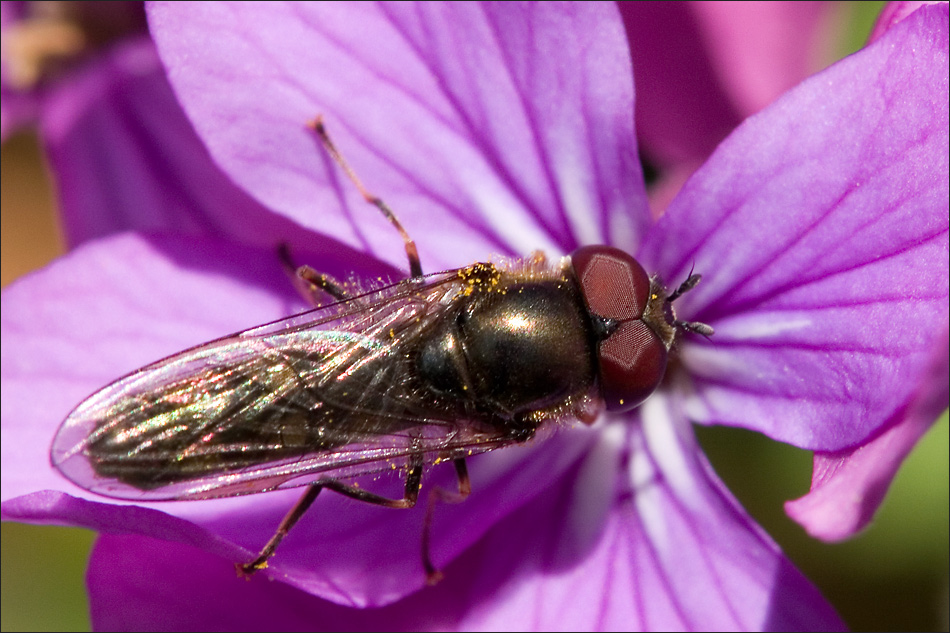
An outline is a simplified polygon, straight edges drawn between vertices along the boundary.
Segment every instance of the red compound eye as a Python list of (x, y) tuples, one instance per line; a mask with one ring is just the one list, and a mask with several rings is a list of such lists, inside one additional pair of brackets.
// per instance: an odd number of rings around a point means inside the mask
[(667, 360), (667, 348), (657, 335), (641, 318), (650, 296), (650, 280), (643, 268), (633, 257), (618, 249), (606, 246), (585, 246), (571, 254), (571, 261), (589, 309), (592, 314), (613, 323), (610, 333), (598, 345), (598, 370), (601, 395), (608, 411), (629, 410), (641, 404), (656, 388), (664, 376)]

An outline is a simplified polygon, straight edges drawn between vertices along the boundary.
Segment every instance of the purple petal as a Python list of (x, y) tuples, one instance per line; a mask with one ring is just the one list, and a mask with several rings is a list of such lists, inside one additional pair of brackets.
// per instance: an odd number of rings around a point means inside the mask
[(41, 120), (44, 140), (55, 171), (65, 232), (71, 244), (125, 230), (164, 231), (196, 235), (211, 235), (261, 245), (273, 245), (301, 231), (299, 226), (265, 209), (230, 181), (213, 162), (178, 105), (150, 39), (144, 37), (122, 43), (51, 90), (44, 101)]
[(868, 43), (876, 41), (889, 29), (913, 13), (921, 7), (931, 4), (940, 4), (940, 2), (896, 1), (891, 1), (886, 3), (877, 20), (868, 39)]
[(192, 547), (136, 536), (103, 536), (96, 541), (89, 566), (90, 607), (93, 629), (100, 630), (269, 630), (291, 631), (338, 630), (453, 630), (466, 602), (457, 588), (467, 589), (464, 576), (453, 574), (436, 588), (423, 590), (392, 606), (372, 610), (348, 608), (317, 598), (283, 583), (253, 580), (249, 582), (237, 577), (231, 564)]
[(386, 199), (418, 242), (425, 268), (463, 265), (492, 253), (527, 253), (541, 247), (553, 254), (569, 251), (579, 242), (608, 242), (629, 248), (637, 242), (648, 220), (632, 125), (632, 80), (622, 29), (613, 5), (483, 4), (309, 4), (284, 3), (193, 6), (184, 11), (175, 2), (152, 5), (149, 22), (177, 94), (216, 159), (233, 178), (267, 206), (391, 262), (401, 264), (405, 256), (390, 227), (370, 209), (325, 157), (307, 123), (322, 114), (337, 145), (370, 190)]
[(3, 519), (40, 524), (79, 526), (105, 533), (120, 534), (129, 532), (153, 538), (182, 543), (216, 554), (226, 560), (233, 560), (241, 556), (240, 548), (202, 528), (195, 523), (155, 509), (125, 505), (116, 505), (101, 503), (75, 497), (54, 490), (45, 490), (8, 499), (4, 495), (3, 508)]
[[(231, 556), (219, 558), (208, 554), (207, 543), (178, 538), (158, 540), (138, 535), (149, 533), (131, 522), (125, 528), (134, 535), (99, 537), (90, 562), (89, 579), (92, 616), (95, 628), (104, 630), (158, 628), (177, 630), (263, 628), (282, 630), (378, 630), (388, 628), (415, 630), (442, 630), (458, 628), (464, 610), (483, 604), (492, 604), (496, 591), (495, 583), (482, 583), (467, 572), (482, 560), (496, 554), (480, 543), (467, 549), (462, 558), (445, 568), (445, 579), (434, 588), (423, 588), (398, 602), (376, 609), (349, 608), (316, 598), (293, 586), (296, 582), (274, 582), (260, 574), (249, 581), (236, 577)], [(362, 566), (363, 583), (386, 582), (386, 560), (392, 551), (368, 552), (334, 534), (350, 530), (350, 526), (329, 524), (323, 534), (313, 532), (298, 540), (328, 541), (322, 558), (304, 561), (316, 569), (334, 564), (334, 559), (349, 559)], [(402, 513), (391, 511), (379, 522), (386, 527), (386, 542), (392, 547), (399, 547), (400, 527), (391, 521)], [(522, 481), (513, 481), (512, 485), (536, 485), (542, 472), (538, 471)], [(346, 518), (346, 500), (339, 514), (321, 505), (323, 514)], [(443, 511), (436, 510), (436, 527), (453, 529), (443, 523)], [(507, 518), (493, 530), (504, 534), (512, 520)], [(418, 525), (411, 541), (418, 564)], [(209, 551), (222, 557), (220, 548)], [(358, 505), (359, 513), (368, 506)]]
[(906, 405), (925, 381), (934, 345), (948, 326), (948, 137), (947, 4), (921, 9), (871, 46), (810, 79), (739, 128), (687, 184), (645, 242), (639, 259), (671, 280), (683, 279), (693, 265), (705, 275), (703, 283), (677, 304), (682, 315), (714, 325), (716, 333), (713, 343), (686, 343), (682, 357), (696, 383), (688, 414), (697, 421), (748, 427), (802, 447), (834, 452), (864, 440)]
[[(464, 557), (458, 561), (478, 561), (466, 574), (475, 586), (494, 585), (496, 597), (468, 613), (460, 628), (484, 630), (825, 630), (844, 628), (839, 618), (811, 584), (784, 558), (776, 545), (758, 528), (721, 484), (701, 454), (684, 417), (667, 409), (668, 400), (656, 395), (643, 408), (642, 426), (627, 419), (610, 427), (580, 468), (492, 531), (478, 546), (487, 553), (475, 559)], [(610, 510), (605, 521), (600, 520), (602, 504)]]
[(93, 549), (87, 574), (93, 630), (195, 630), (308, 630), (307, 614), (315, 611), (321, 601), (282, 583), (247, 582), (239, 578), (225, 561), (197, 548), (136, 535), (101, 535)]
[(804, 526), (811, 536), (828, 541), (836, 541), (850, 537), (867, 525), (873, 517), (902, 462), (946, 407), (950, 396), (950, 364), (947, 353), (950, 338), (945, 330), (942, 341), (937, 342), (934, 348), (933, 364), (928, 373), (929, 378), (906, 410), (899, 412), (887, 430), (860, 447), (835, 453), (815, 453), (811, 491), (802, 498), (786, 503), (785, 508), (789, 515)]

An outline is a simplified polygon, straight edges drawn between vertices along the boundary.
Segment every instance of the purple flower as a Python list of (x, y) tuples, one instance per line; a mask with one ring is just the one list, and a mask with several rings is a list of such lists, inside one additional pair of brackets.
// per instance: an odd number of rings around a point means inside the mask
[[(102, 532), (89, 571), (93, 616), (98, 628), (790, 628), (839, 628), (834, 612), (726, 491), (697, 448), (689, 422), (742, 426), (820, 453), (861, 452), (910, 416), (922, 422), (948, 398), (933, 386), (946, 383), (948, 185), (947, 4), (923, 8), (893, 27), (873, 45), (810, 79), (737, 128), (692, 177), (656, 224), (648, 210), (634, 139), (632, 78), (623, 26), (613, 5), (245, 5), (197, 5), (184, 12), (171, 3), (152, 6), (149, 23), (176, 94), (219, 166), (262, 205), (313, 231), (246, 237), (236, 228), (268, 216), (254, 205), (238, 206), (217, 231), (120, 235), (94, 240), (3, 292), (3, 518), (89, 526)], [(672, 284), (696, 267), (705, 281), (677, 304), (683, 315), (715, 326), (713, 341), (685, 337), (665, 385), (632, 415), (604, 417), (595, 427), (564, 429), (547, 441), (471, 459), (474, 492), (467, 503), (436, 508), (432, 551), (447, 580), (424, 591), (418, 548), (423, 509), (396, 511), (365, 506), (329, 494), (322, 497), (281, 546), (265, 577), (239, 582), (230, 566), (260, 548), (297, 495), (293, 491), (217, 501), (143, 505), (121, 505), (74, 488), (47, 465), (46, 450), (59, 422), (84, 396), (122, 373), (184, 347), (300, 309), (268, 240), (289, 239), (298, 258), (332, 274), (370, 276), (405, 265), (400, 240), (328, 162), (304, 124), (322, 113), (336, 141), (371, 190), (387, 199), (418, 243), (426, 271), (461, 265), (495, 254), (567, 253), (583, 243), (608, 243), (626, 249)], [(862, 489), (846, 481), (823, 490), (834, 501)], [(450, 468), (428, 472), (427, 485), (452, 486)]]

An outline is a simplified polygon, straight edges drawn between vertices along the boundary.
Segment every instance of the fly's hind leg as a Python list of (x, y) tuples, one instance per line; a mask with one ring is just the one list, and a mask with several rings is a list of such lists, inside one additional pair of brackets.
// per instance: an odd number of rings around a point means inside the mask
[(316, 499), (324, 486), (317, 484), (312, 484), (295, 504), (281, 522), (277, 530), (255, 559), (245, 564), (237, 564), (238, 575), (245, 577), (249, 576), (262, 569), (267, 568), (267, 562), (274, 554), (277, 547), (289, 531), (306, 512)]
[(406, 478), (404, 498), (393, 499), (373, 493), (335, 479), (325, 479), (310, 485), (301, 497), (282, 520), (277, 530), (255, 559), (245, 564), (237, 564), (239, 576), (248, 576), (267, 567), (267, 562), (274, 554), (281, 541), (311, 506), (321, 491), (325, 488), (360, 501), (391, 508), (411, 508), (416, 504), (420, 488), (423, 468), (423, 457), (421, 453), (411, 455), (410, 467)]

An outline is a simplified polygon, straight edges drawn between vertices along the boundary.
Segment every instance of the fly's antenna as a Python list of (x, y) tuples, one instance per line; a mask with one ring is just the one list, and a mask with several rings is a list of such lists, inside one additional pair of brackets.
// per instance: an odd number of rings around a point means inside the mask
[[(682, 330), (701, 335), (707, 338), (714, 334), (714, 328), (704, 323), (679, 320), (674, 320), (674, 326)], [(702, 277), (700, 274), (694, 274), (692, 267), (690, 273), (684, 282), (666, 298), (667, 303), (671, 303), (684, 294), (692, 289), (701, 281)]]
[(691, 268), (690, 272), (686, 280), (673, 292), (667, 297), (667, 302), (672, 302), (687, 292), (691, 290), (701, 281), (702, 277), (700, 274), (694, 274), (695, 264)]
[(324, 124), (322, 114), (307, 125), (316, 133), (321, 143), (329, 155), (354, 185), (365, 200), (379, 209), (387, 220), (396, 228), (402, 238), (409, 263), (411, 277), (416, 278), (422, 276), (422, 268), (417, 248), (414, 242), (391, 209), (378, 197), (370, 193), (364, 186), (354, 171), (345, 160), (330, 138)]

